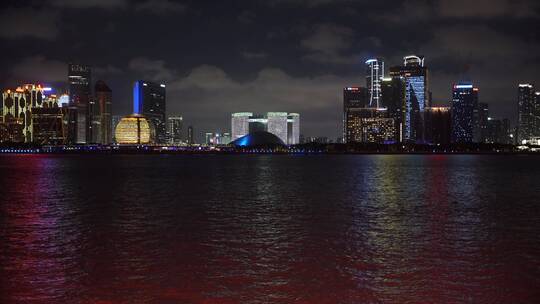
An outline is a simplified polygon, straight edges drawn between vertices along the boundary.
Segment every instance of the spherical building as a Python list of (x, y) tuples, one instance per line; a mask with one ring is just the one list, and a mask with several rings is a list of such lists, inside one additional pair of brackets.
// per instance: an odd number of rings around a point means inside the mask
[(238, 147), (247, 147), (268, 146), (275, 146), (284, 145), (284, 142), (280, 138), (273, 134), (268, 132), (262, 131), (254, 132), (234, 140), (231, 144)]
[(137, 114), (132, 114), (122, 118), (116, 127), (115, 132), (115, 136), (117, 143), (122, 144), (148, 144), (154, 142), (155, 134), (155, 130), (152, 124), (145, 116)]

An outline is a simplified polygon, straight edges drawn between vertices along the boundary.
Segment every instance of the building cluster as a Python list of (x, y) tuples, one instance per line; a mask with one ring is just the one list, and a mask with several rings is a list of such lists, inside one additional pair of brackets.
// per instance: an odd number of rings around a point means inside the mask
[(279, 138), (284, 144), (291, 145), (300, 144), (300, 116), (298, 113), (276, 112), (269, 112), (264, 115), (259, 115), (249, 112), (240, 112), (231, 114), (231, 132), (232, 136), (231, 140), (234, 141), (249, 134), (257, 132), (267, 132), (273, 134)]
[[(519, 84), (517, 100), (518, 119), (516, 128), (511, 128), (509, 119), (495, 119), (489, 115), (489, 105), (479, 101), (479, 88), (471, 82), (460, 82), (451, 86), (452, 98), (447, 106), (433, 104), (429, 83), (429, 71), (423, 56), (410, 55), (404, 57), (401, 65), (390, 67), (386, 74), (383, 58), (370, 59), (365, 62), (366, 69), (365, 86), (351, 86), (343, 88), (343, 136), (338, 142), (353, 143), (405, 143), (443, 145), (466, 143), (540, 144), (540, 93), (533, 84)], [(70, 63), (67, 68), (68, 91), (64, 92), (38, 84), (26, 84), (3, 91), (0, 106), (0, 143), (32, 143), (42, 145), (109, 145), (114, 143), (123, 144), (191, 145), (195, 144), (193, 127), (189, 126), (184, 137), (183, 117), (177, 114), (167, 115), (165, 84), (141, 80), (136, 81), (133, 86), (133, 113), (124, 117), (112, 115), (112, 91), (102, 79), (93, 83), (90, 66)], [(327, 138), (315, 137), (304, 138), (300, 133), (300, 117), (299, 113), (269, 112), (263, 115), (245, 111), (231, 114), (231, 132), (218, 133), (210, 132), (205, 134), (205, 145), (225, 145), (251, 134), (265, 132), (273, 134), (250, 137), (254, 140), (263, 137), (291, 145), (313, 142), (322, 144), (331, 142)]]
[[(108, 145), (114, 143), (128, 144), (137, 143), (148, 143), (180, 145), (185, 142), (182, 133), (182, 117), (177, 115), (166, 117), (166, 96), (165, 85), (144, 81), (136, 81), (133, 90), (133, 114), (123, 117), (112, 115), (112, 91), (104, 81), (99, 80), (93, 84), (91, 66), (69, 63), (67, 72), (68, 90), (66, 94), (60, 94), (54, 89), (37, 84), (26, 84), (13, 89), (8, 89), (3, 92), (0, 107), (0, 142), (19, 143), (32, 143), (42, 145), (58, 145), (93, 144)], [(189, 127), (187, 141), (193, 143), (193, 128)]]
[(403, 65), (390, 67), (388, 77), (385, 77), (384, 62), (381, 58), (367, 60), (366, 87), (357, 86), (343, 88), (343, 138), (345, 142), (386, 143), (448, 144), (455, 143), (494, 143), (509, 144), (513, 142), (509, 119), (497, 120), (489, 116), (488, 104), (479, 102), (479, 89), (469, 82), (453, 84), (450, 106), (433, 105), (431, 92), (429, 86), (429, 71), (423, 56), (412, 55), (404, 57)]

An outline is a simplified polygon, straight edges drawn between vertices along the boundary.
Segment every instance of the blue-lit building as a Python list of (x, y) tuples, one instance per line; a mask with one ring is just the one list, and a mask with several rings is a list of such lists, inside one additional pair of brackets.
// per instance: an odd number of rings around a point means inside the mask
[(478, 131), (478, 88), (474, 87), (472, 83), (461, 83), (453, 85), (453, 95), (451, 107), (452, 131), (452, 143), (471, 143), (475, 141), (475, 135)]
[(154, 83), (147, 81), (139, 80), (134, 83), (133, 94), (134, 106), (133, 110), (134, 114), (141, 114), (148, 118), (152, 123), (155, 129), (156, 134), (155, 141), (158, 144), (167, 144), (166, 121), (166, 85)]
[(425, 108), (430, 107), (430, 94), (428, 86), (428, 71), (424, 64), (424, 60), (423, 56), (418, 56), (413, 55), (404, 57), (404, 65), (390, 68), (390, 76), (393, 78), (401, 78), (405, 83), (405, 103), (402, 108), (403, 112), (402, 140), (413, 142), (424, 142), (424, 114)]

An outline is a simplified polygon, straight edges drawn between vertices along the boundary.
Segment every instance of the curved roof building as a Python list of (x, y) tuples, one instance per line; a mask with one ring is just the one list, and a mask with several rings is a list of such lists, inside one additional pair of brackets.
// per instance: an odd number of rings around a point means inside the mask
[(122, 144), (146, 144), (153, 143), (155, 136), (155, 132), (154, 128), (152, 124), (145, 116), (137, 114), (134, 114), (123, 117), (118, 124), (115, 130), (115, 136), (117, 143)]
[(271, 133), (263, 131), (254, 132), (234, 140), (231, 144), (238, 147), (245, 147), (264, 146), (268, 146), (285, 145), (281, 139), (275, 135)]

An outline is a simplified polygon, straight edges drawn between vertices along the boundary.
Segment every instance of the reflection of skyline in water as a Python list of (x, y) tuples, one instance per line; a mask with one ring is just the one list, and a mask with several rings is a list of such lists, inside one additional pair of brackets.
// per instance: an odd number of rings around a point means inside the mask
[(172, 157), (168, 156), (76, 156), (62, 157), (39, 156), (11, 156), (0, 159), (0, 170), (12, 173), (0, 175), (1, 199), (0, 240), (4, 245), (0, 252), (0, 303), (15, 303), (33, 300), (38, 303), (61, 302), (175, 302), (198, 303), (209, 301), (228, 303), (298, 303), (417, 302), (430, 299), (436, 302), (507, 302), (516, 299), (527, 302), (538, 295), (534, 287), (539, 284), (540, 255), (538, 198), (540, 167), (521, 157), (435, 156), (231, 156)]

